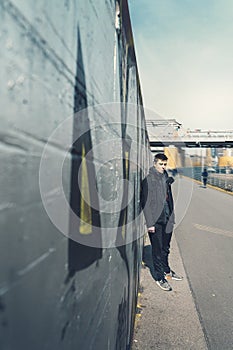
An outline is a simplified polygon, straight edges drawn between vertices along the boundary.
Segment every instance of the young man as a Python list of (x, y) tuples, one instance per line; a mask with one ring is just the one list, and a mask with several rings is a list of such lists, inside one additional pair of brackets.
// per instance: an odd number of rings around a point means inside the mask
[(170, 250), (170, 244), (174, 223), (174, 215), (173, 198), (171, 189), (171, 185), (174, 181), (173, 177), (168, 177), (166, 170), (167, 162), (168, 158), (162, 152), (154, 156), (154, 166), (150, 168), (149, 173), (142, 183), (142, 205), (146, 221), (149, 236), (152, 247), (152, 255), (155, 274), (155, 279), (158, 286), (165, 291), (171, 291), (172, 289), (167, 279), (182, 280), (182, 277), (178, 276), (175, 272), (170, 269), (168, 261), (168, 257)]
[(204, 171), (202, 173), (203, 187), (206, 188), (207, 181), (208, 177), (208, 173), (206, 168), (204, 168)]

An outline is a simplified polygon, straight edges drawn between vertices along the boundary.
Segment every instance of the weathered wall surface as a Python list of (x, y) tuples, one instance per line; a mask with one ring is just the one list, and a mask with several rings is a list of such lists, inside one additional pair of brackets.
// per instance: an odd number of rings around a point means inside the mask
[[(0, 222), (0, 346), (2, 350), (41, 349), (129, 349), (134, 319), (142, 245), (143, 221), (140, 215), (140, 182), (149, 159), (148, 144), (143, 111), (127, 104), (141, 105), (142, 103), (128, 9), (126, 1), (65, 0), (58, 1), (0, 0), (0, 24), (1, 104), (0, 152), (1, 168), (0, 185), (1, 191)], [(49, 145), (49, 152), (46, 159), (46, 182), (43, 204), (39, 187), (41, 158), (47, 141), (56, 128), (67, 119), (71, 121)], [(63, 190), (70, 207), (80, 220), (75, 222), (70, 212), (58, 205)], [(56, 184), (57, 164), (62, 164), (62, 191)], [(57, 215), (55, 221), (46, 213), (53, 208)], [(57, 224), (58, 220), (66, 228), (62, 235)], [(83, 202), (82, 193), (89, 197), (90, 203)], [(78, 113), (91, 106), (100, 106), (83, 113)], [(118, 197), (122, 180), (126, 180), (123, 185), (123, 193)], [(110, 102), (121, 102), (120, 106), (108, 106)], [(80, 172), (81, 184), (76, 180)], [(86, 165), (80, 169), (83, 159)], [(111, 236), (113, 226), (115, 235)], [(99, 192), (92, 191), (94, 186)]]

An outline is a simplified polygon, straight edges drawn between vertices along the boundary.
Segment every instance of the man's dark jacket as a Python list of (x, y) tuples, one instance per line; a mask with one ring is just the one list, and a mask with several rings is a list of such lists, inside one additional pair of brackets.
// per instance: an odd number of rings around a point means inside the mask
[[(168, 177), (166, 170), (163, 174), (158, 172), (155, 167), (151, 167), (147, 176), (143, 181), (142, 184), (141, 202), (145, 217), (147, 226), (148, 228), (156, 225), (157, 224), (161, 224), (166, 225), (167, 223), (166, 232), (168, 233), (172, 232), (175, 220), (174, 213), (174, 209), (173, 198), (171, 188), (171, 183), (174, 182), (174, 178)], [(169, 219), (166, 213), (166, 204), (168, 205), (169, 211)]]

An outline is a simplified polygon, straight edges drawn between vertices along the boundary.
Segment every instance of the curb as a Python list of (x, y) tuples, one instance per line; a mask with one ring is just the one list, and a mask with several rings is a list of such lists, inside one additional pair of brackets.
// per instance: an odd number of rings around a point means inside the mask
[[(207, 186), (211, 188), (227, 194), (232, 195), (233, 195), (233, 192), (228, 191), (221, 188), (213, 185), (207, 184)], [(184, 175), (181, 176), (183, 177), (190, 180), (195, 182), (199, 184), (202, 184), (202, 181), (197, 180)]]

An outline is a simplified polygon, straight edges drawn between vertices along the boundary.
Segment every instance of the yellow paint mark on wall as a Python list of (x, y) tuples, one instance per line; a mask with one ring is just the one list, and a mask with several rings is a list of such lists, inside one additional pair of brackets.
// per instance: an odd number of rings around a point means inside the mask
[(82, 170), (81, 177), (81, 186), (80, 193), (81, 191), (80, 208), (80, 233), (83, 234), (88, 234), (92, 233), (92, 219), (90, 203), (90, 193), (88, 177), (88, 173), (85, 155), (86, 155), (86, 152), (84, 144), (82, 146), (82, 165), (81, 172)]
[[(127, 181), (129, 178), (129, 152), (125, 152), (125, 162), (126, 176)], [(125, 208), (124, 211), (124, 215), (122, 229), (122, 236), (125, 240), (126, 230), (126, 212), (127, 208)]]
[(126, 176), (128, 180), (129, 170), (129, 152), (125, 152), (125, 157), (126, 171)]
[(124, 215), (122, 229), (122, 236), (125, 240), (126, 230), (126, 226), (125, 228), (126, 222), (126, 209), (124, 209)]

